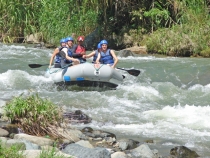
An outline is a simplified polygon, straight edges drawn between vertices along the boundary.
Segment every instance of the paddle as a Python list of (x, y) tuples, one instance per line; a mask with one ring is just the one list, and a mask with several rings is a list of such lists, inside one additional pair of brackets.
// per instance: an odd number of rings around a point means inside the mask
[(123, 70), (128, 72), (130, 75), (137, 76), (140, 74), (140, 70), (132, 69), (128, 69), (117, 67), (117, 69)]
[(50, 64), (29, 64), (27, 65), (31, 68), (39, 68), (39, 67), (48, 65)]

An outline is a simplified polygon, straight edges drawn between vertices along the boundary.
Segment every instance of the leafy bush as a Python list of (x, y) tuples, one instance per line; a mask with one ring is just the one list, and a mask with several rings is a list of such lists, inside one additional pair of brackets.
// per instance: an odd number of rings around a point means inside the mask
[(24, 132), (25, 133), (33, 135), (42, 136), (48, 135), (56, 138), (60, 136), (59, 135), (56, 129), (61, 126), (60, 125), (61, 121), (62, 123), (62, 110), (51, 102), (45, 99), (40, 98), (38, 95), (33, 95), (26, 98), (21, 97), (17, 97), (6, 104), (5, 109), (6, 115), (11, 121), (11, 123), (17, 124), (19, 128), (21, 128)]

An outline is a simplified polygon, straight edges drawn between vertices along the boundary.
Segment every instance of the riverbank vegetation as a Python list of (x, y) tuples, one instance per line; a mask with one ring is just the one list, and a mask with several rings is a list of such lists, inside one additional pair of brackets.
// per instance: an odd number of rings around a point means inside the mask
[[(43, 42), (56, 43), (62, 38), (73, 33), (86, 36), (93, 32), (94, 30), (98, 30), (100, 37), (110, 39), (114, 36), (121, 37), (126, 33), (133, 38), (132, 45), (146, 45), (149, 53), (156, 53), (175, 56), (200, 56), (209, 57), (210, 51), (209, 49), (210, 39), (208, 35), (209, 31), (209, 25), (210, 21), (209, 14), (209, 0), (160, 0), (156, 1), (138, 0), (126, 0), (122, 1), (116, 0), (103, 0), (105, 1), (95, 0), (90, 1), (88, 0), (32, 0), (16, 0), (10, 1), (4, 0), (0, 0), (0, 31), (1, 29), (0, 40), (3, 42), (22, 42), (26, 35), (33, 33), (40, 33), (40, 37)], [(115, 44), (119, 43), (118, 38), (113, 38)]]
[(12, 124), (16, 124), (24, 133), (32, 135), (41, 136), (50, 136), (53, 138), (57, 138), (62, 137), (58, 132), (58, 128), (60, 127), (60, 123), (62, 123), (62, 112), (60, 108), (49, 101), (45, 99), (43, 99), (37, 95), (33, 95), (26, 98), (20, 96), (13, 99), (9, 102), (7, 104), (5, 107), (5, 115), (8, 117)]

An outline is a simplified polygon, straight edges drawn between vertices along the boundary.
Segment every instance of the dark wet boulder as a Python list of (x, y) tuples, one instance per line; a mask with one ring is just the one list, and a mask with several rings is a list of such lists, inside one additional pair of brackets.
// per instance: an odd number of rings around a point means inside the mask
[(92, 132), (94, 130), (90, 127), (86, 127), (81, 130), (83, 133), (86, 132)]
[(171, 155), (176, 156), (176, 158), (198, 158), (199, 156), (196, 152), (191, 150), (184, 146), (178, 146), (176, 147), (171, 149), (170, 152)]
[(70, 123), (83, 123), (87, 124), (85, 123), (90, 123), (92, 119), (87, 115), (85, 114), (80, 110), (76, 110), (75, 112), (65, 112), (63, 115), (64, 118), (68, 119)]

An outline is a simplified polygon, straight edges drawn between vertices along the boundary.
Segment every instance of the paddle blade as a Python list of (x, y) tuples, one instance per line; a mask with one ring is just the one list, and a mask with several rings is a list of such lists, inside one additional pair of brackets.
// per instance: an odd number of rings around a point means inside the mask
[(37, 64), (29, 64), (27, 65), (31, 68), (38, 68), (42, 66), (48, 65), (50, 64), (43, 64), (45, 65)]
[(127, 69), (118, 67), (117, 69), (123, 70), (128, 72), (130, 75), (137, 76), (140, 74), (140, 70), (132, 69)]
[(131, 75), (136, 76), (138, 76), (140, 74), (140, 70), (132, 69), (126, 71)]

